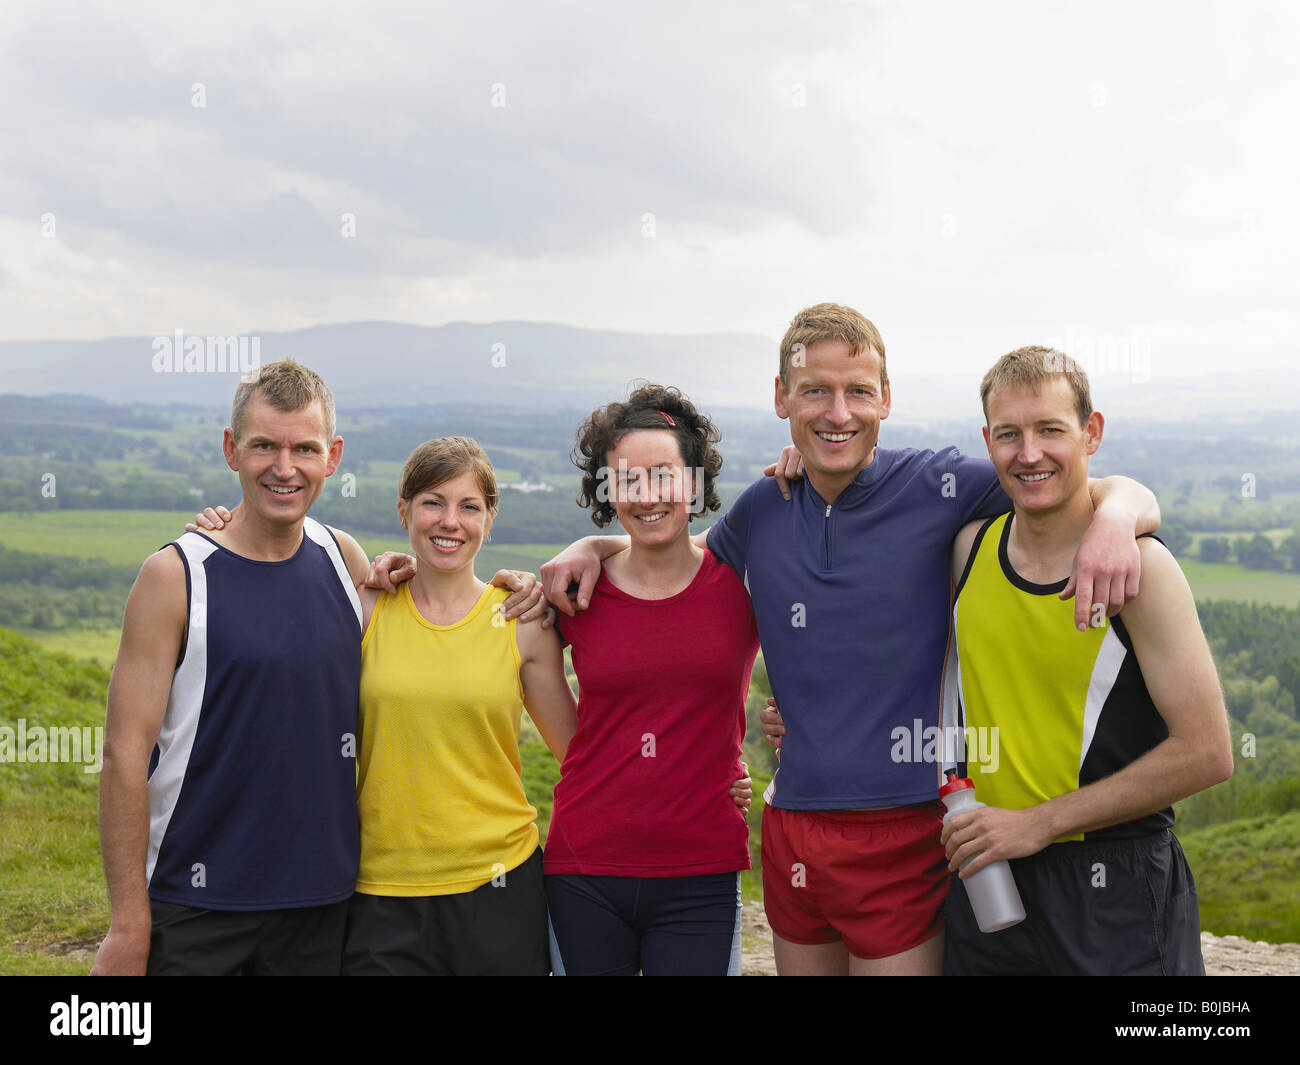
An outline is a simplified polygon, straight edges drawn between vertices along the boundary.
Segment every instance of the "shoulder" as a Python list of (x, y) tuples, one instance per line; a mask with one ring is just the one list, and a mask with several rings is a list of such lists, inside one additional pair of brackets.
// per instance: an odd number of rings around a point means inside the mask
[(744, 592), (744, 584), (734, 568), (706, 546), (703, 550), (702, 569), (702, 583), (708, 586), (724, 586), (728, 588), (735, 587)]
[(341, 529), (321, 524), (321, 528), (333, 536), (338, 545), (344, 560), (355, 583), (362, 583), (369, 568), (369, 558), (355, 538)]
[(542, 618), (528, 621), (512, 621), (511, 624), (515, 626), (515, 636), (521, 657), (526, 660), (534, 659), (544, 652), (558, 650), (562, 647), (561, 638), (556, 628), (543, 628)]
[(1172, 585), (1189, 587), (1180, 565), (1167, 547), (1157, 538), (1150, 536), (1142, 536), (1136, 540), (1142, 564), (1140, 587), (1145, 585), (1150, 576), (1157, 587)]
[(128, 598), (124, 619), (124, 627), (137, 625), (169, 627), (178, 624), (183, 628), (188, 616), (189, 580), (186, 565), (179, 550), (174, 545), (167, 545), (144, 561)]
[(969, 522), (960, 529), (953, 542), (953, 550), (952, 569), (954, 578), (958, 578), (962, 575), (981, 529), (992, 519), (982, 519)]
[(938, 450), (910, 448), (893, 449), (877, 448), (875, 463), (881, 466), (880, 476), (889, 477), (902, 476), (912, 478), (919, 476), (938, 478), (949, 473), (961, 472), (971, 474), (981, 474), (986, 472), (989, 479), (996, 479), (992, 464), (985, 458), (977, 458), (967, 455), (955, 446), (946, 446)]
[(152, 595), (163, 595), (178, 594), (183, 602), (185, 597), (187, 578), (187, 568), (178, 545), (169, 544), (148, 557), (142, 565), (136, 580), (135, 587)]
[(1161, 627), (1181, 619), (1186, 620), (1196, 618), (1193, 593), (1180, 565), (1166, 546), (1152, 537), (1141, 537), (1137, 541), (1141, 564), (1138, 594), (1126, 603), (1120, 615), (1129, 631)]
[[(728, 510), (728, 515), (737, 512), (745, 513), (752, 512), (755, 507), (766, 507), (785, 503), (774, 477), (762, 476), (744, 488)], [(806, 479), (799, 479), (791, 482), (792, 488), (799, 488), (804, 484)]]

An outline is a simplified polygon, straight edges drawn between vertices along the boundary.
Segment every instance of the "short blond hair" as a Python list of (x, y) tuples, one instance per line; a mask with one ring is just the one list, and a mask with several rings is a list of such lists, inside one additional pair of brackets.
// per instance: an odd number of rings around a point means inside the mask
[(315, 401), (319, 401), (323, 412), (327, 443), (333, 440), (336, 432), (336, 415), (333, 395), (323, 379), (312, 370), (289, 357), (259, 367), (243, 378), (237, 387), (232, 406), (230, 425), (236, 442), (241, 439), (246, 407), (253, 394), (259, 395), (275, 408), (286, 413), (298, 411)]
[(783, 386), (789, 388), (789, 372), (796, 350), (802, 351), (814, 343), (826, 340), (842, 340), (850, 345), (855, 355), (863, 353), (870, 346), (880, 358), (882, 387), (888, 380), (885, 359), (885, 347), (879, 331), (871, 321), (852, 308), (828, 302), (802, 309), (792, 320), (780, 346), (779, 375)]
[(1041, 346), (1026, 346), (1002, 356), (985, 375), (980, 385), (980, 395), (985, 417), (988, 423), (988, 398), (995, 387), (1027, 387), (1037, 392), (1053, 377), (1064, 376), (1074, 392), (1076, 409), (1081, 427), (1085, 426), (1093, 410), (1088, 378), (1076, 361), (1058, 350)]
[(416, 496), (468, 471), (474, 475), (489, 510), (494, 512), (498, 509), (499, 495), (493, 467), (485, 452), (475, 440), (460, 435), (430, 440), (416, 447), (408, 458), (401, 475), (399, 490), (399, 497), (409, 504)]

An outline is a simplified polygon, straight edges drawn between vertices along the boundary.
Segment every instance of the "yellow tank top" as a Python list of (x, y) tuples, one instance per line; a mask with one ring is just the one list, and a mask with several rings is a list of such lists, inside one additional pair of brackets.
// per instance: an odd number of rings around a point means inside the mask
[(537, 813), (525, 798), (518, 747), (522, 702), (515, 620), (504, 622), (497, 608), (509, 593), (489, 586), (466, 617), (449, 626), (433, 625), (418, 612), (407, 583), (398, 594), (379, 598), (363, 638), (359, 726), (358, 803), (361, 831), (361, 858), (357, 892), (385, 896), (430, 896), (472, 891), (522, 864), (538, 848)]

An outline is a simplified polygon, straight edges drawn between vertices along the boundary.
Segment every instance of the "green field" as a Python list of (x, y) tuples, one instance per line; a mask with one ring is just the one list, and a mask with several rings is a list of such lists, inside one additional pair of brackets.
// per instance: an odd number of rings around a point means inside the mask
[(1234, 564), (1201, 562), (1193, 560), (1178, 560), (1198, 600), (1230, 600), (1292, 607), (1300, 604), (1300, 573), (1284, 571), (1253, 570)]
[(149, 555), (184, 531), (185, 523), (193, 519), (193, 512), (105, 510), (38, 512), (0, 512), (0, 543), (12, 549), (38, 553), (66, 555), (83, 558), (102, 558), (112, 564), (140, 564)]

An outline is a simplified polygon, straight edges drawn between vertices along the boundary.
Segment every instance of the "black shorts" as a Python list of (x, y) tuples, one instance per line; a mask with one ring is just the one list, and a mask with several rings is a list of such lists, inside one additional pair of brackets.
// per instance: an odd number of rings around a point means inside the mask
[(1026, 909), (1026, 920), (1010, 928), (987, 934), (979, 931), (963, 884), (954, 874), (946, 908), (945, 975), (1205, 975), (1200, 943), (1199, 906), (1191, 872), (1174, 833), (1166, 830), (1141, 838), (1058, 843), (1030, 857), (1009, 862)]
[(350, 901), (342, 970), (344, 975), (544, 975), (550, 972), (546, 902), (542, 878), (542, 852), (539, 847), (527, 861), (503, 875), (501, 884), (490, 882), (472, 891), (436, 896), (402, 897), (356, 893)]
[(738, 872), (677, 877), (652, 878), (553, 874), (545, 877), (552, 929), (552, 963), (556, 975), (740, 975), (740, 889)]
[(222, 911), (201, 909), (151, 900), (152, 929), (147, 975), (339, 975), (348, 899), (337, 903), (313, 907), (260, 911)]

